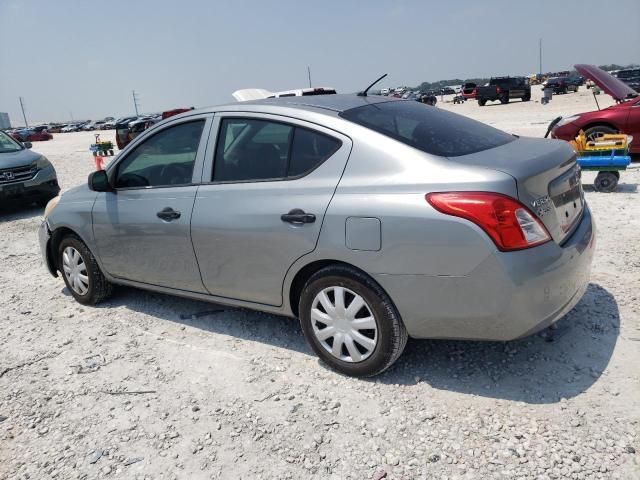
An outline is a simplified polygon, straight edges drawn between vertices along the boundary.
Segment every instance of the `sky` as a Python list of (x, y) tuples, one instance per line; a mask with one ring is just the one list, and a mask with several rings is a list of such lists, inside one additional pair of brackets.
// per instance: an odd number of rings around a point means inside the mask
[(538, 73), (538, 39), (543, 37), (543, 71), (569, 70), (575, 63), (618, 64), (640, 63), (640, 1), (542, 0), (523, 2), (515, 0), (398, 1), (212, 0), (0, 0), (0, 112), (8, 112), (13, 125), (23, 124), (18, 97), (23, 97), (29, 123), (97, 119), (134, 113), (132, 89), (138, 93), (141, 113), (193, 106), (200, 107), (232, 102), (231, 92), (241, 88), (263, 88), (274, 91), (307, 87), (309, 65), (314, 86), (330, 86), (343, 93), (361, 90), (383, 73), (390, 74), (380, 86), (418, 86), (422, 81)]

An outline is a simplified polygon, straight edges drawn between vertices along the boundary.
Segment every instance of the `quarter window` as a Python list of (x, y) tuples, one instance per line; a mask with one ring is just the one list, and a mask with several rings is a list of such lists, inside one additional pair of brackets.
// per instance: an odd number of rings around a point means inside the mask
[(254, 119), (223, 119), (218, 138), (214, 168), (213, 181), (235, 181), (276, 180), (305, 175), (329, 158), (342, 145), (339, 140), (307, 129), (278, 122)]
[(192, 180), (194, 164), (205, 121), (199, 120), (181, 124), (162, 130), (136, 147), (118, 166), (116, 188), (154, 187), (191, 184)]

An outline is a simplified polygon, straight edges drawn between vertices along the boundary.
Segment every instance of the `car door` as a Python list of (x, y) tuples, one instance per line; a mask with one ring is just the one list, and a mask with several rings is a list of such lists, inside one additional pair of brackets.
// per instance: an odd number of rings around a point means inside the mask
[(509, 82), (510, 83), (509, 90), (509, 98), (519, 98), (524, 96), (524, 84), (518, 79), (510, 79)]
[(346, 165), (352, 144), (348, 137), (316, 125), (271, 114), (217, 114), (212, 131), (218, 131), (214, 155), (208, 155), (203, 172), (203, 183), (197, 193), (192, 220), (192, 238), (205, 287), (212, 295), (277, 306), (282, 304), (282, 286), (287, 270), (299, 258), (315, 249), (325, 213)]
[(190, 221), (198, 182), (201, 177), (211, 117), (199, 115), (178, 120), (145, 134), (109, 171), (110, 182), (114, 187), (113, 191), (99, 193), (92, 210), (93, 227), (98, 253), (107, 272), (115, 277), (160, 286), (196, 292), (205, 292), (200, 276), (190, 236)]

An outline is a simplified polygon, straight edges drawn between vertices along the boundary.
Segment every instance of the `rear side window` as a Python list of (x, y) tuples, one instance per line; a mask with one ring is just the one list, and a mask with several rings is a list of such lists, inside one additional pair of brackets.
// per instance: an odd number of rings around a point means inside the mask
[(296, 128), (292, 145), (291, 157), (288, 172), (288, 176), (293, 177), (303, 175), (313, 170), (333, 154), (340, 147), (341, 142), (331, 137), (303, 128)]
[(306, 175), (330, 157), (342, 145), (339, 140), (314, 131), (284, 123), (263, 120), (234, 118), (222, 120), (218, 140), (214, 165), (213, 180), (217, 182), (273, 180), (278, 180)]
[(513, 141), (514, 137), (502, 131), (463, 116), (413, 101), (390, 101), (390, 102), (371, 104), (347, 110), (339, 114), (343, 118), (373, 130), (430, 154), (446, 157), (455, 157), (475, 153), (497, 147)]

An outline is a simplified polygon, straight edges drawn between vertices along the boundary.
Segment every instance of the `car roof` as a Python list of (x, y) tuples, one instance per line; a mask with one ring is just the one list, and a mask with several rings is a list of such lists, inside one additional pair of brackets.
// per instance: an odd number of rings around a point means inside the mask
[[(326, 114), (332, 112), (336, 114), (343, 112), (350, 109), (372, 104), (382, 103), (401, 100), (388, 97), (383, 97), (376, 95), (360, 96), (356, 94), (329, 94), (323, 95), (271, 98), (253, 101), (239, 102), (203, 109), (200, 111), (212, 111), (224, 109), (223, 107), (232, 106), (234, 110), (240, 110), (250, 109), (251, 106), (276, 106), (293, 108), (305, 110), (324, 110)], [(194, 113), (198, 111), (190, 111)]]
[(321, 95), (311, 96), (271, 98), (257, 101), (245, 102), (249, 104), (286, 106), (295, 108), (308, 109), (308, 108), (328, 110), (339, 113), (354, 108), (370, 104), (381, 103), (389, 101), (395, 101), (388, 98), (383, 98), (375, 95), (367, 96), (359, 96), (355, 94), (331, 94), (327, 95)]

